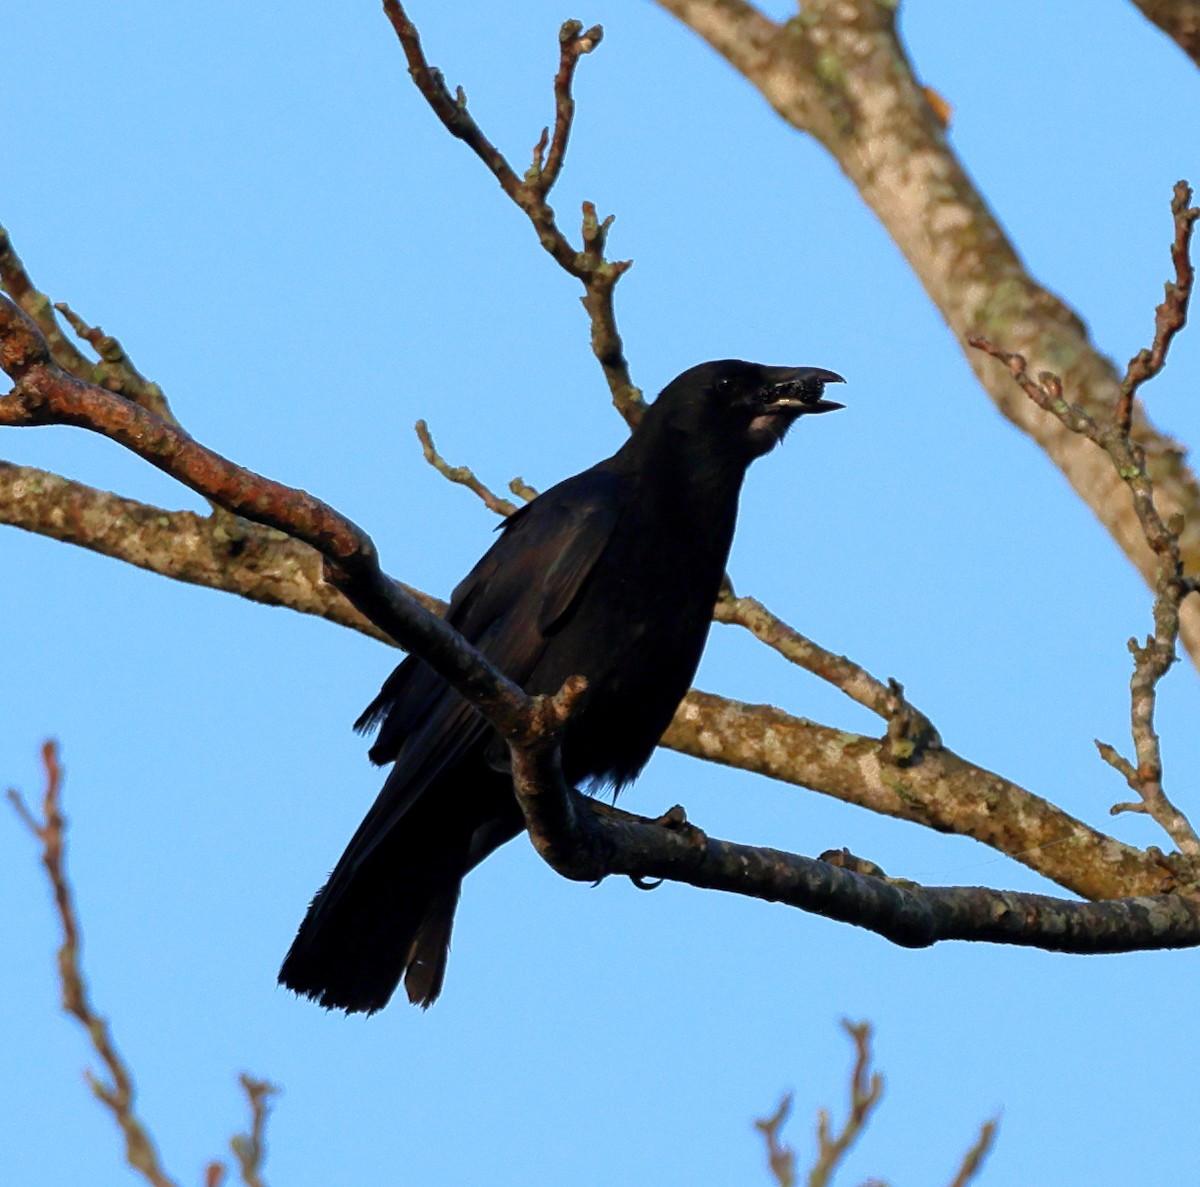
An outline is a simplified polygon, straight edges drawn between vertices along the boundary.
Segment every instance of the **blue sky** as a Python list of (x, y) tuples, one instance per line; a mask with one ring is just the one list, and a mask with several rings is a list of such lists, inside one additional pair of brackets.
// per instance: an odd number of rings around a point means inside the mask
[[(398, 1003), (370, 1021), (328, 1015), (274, 987), (275, 969), (306, 906), (380, 781), (349, 726), (395, 661), (383, 647), (324, 623), (169, 581), (8, 528), (0, 532), (0, 617), (9, 689), (0, 729), (0, 781), (40, 794), (39, 742), (61, 738), (74, 872), (94, 993), (138, 1075), (143, 1109), (175, 1174), (190, 1183), (245, 1119), (235, 1073), (245, 1069), (284, 1085), (269, 1131), (272, 1183), (682, 1184), (769, 1181), (750, 1121), (796, 1090), (792, 1137), (806, 1161), (817, 1106), (842, 1107), (850, 1054), (838, 1018), (872, 1019), (887, 1096), (845, 1180), (947, 1181), (980, 1122), (1003, 1113), (987, 1185), (1115, 1183), (1185, 1177), (1194, 1163), (1195, 953), (1080, 958), (962, 944), (908, 953), (865, 933), (777, 907), (668, 885), (648, 895), (614, 879), (595, 890), (560, 881), (518, 840), (471, 877), (460, 911), (445, 995), (427, 1015)], [(543, 487), (612, 451), (623, 435), (590, 352), (576, 292), (476, 160), (439, 126), (408, 81), (398, 45), (376, 4), (33, 5), (5, 16), (5, 155), (0, 216), (40, 285), (119, 337), (197, 437), (233, 458), (326, 498), (371, 531), (392, 574), (444, 595), (488, 543), (492, 516), (425, 466), (410, 425), (424, 416), (444, 453), (500, 487), (516, 473)], [(547, 117), (559, 22), (570, 15), (606, 26), (605, 44), (580, 67), (576, 136), (554, 203), (567, 227), (584, 197), (618, 216), (610, 248), (637, 261), (617, 293), (634, 378), (651, 394), (692, 362), (729, 355), (830, 367), (847, 376), (846, 412), (806, 425), (750, 475), (731, 570), (735, 582), (823, 644), (903, 682), (952, 747), (1103, 827), (1122, 784), (1094, 755), (1093, 736), (1126, 744), (1128, 637), (1149, 627), (1149, 599), (1138, 578), (1051, 466), (993, 410), (899, 254), (820, 147), (791, 130), (703, 44), (650, 3), (609, 0), (571, 11), (533, 0), (494, 16), (413, 1), (429, 54), (519, 168)], [(1078, 307), (1100, 346), (1122, 360), (1146, 342), (1168, 264), (1170, 185), (1200, 172), (1191, 114), (1200, 98), (1196, 68), (1127, 4), (908, 2), (902, 24), (922, 77), (954, 106), (952, 139), (1038, 278)], [(0, 817), (4, 1162), (10, 1182), (129, 1184), (115, 1133), (79, 1078), (90, 1054), (56, 1005), (53, 922), (29, 837)], [(844, 844), (906, 878), (1048, 890), (1046, 883), (989, 849), (662, 752), (626, 797), (631, 809), (655, 813), (678, 801), (712, 834), (812, 853)], [(879, 731), (866, 713), (732, 629), (715, 627), (698, 685), (854, 730)], [(109, 443), (67, 429), (7, 431), (0, 454), (168, 507), (200, 507), (196, 498)], [(1164, 683), (1160, 706), (1169, 792), (1197, 812), (1200, 684), (1183, 664)], [(1200, 338), (1183, 335), (1166, 374), (1147, 390), (1155, 421), (1184, 442), (1200, 442)], [(1164, 842), (1144, 818), (1119, 817), (1114, 834), (1138, 845)]]

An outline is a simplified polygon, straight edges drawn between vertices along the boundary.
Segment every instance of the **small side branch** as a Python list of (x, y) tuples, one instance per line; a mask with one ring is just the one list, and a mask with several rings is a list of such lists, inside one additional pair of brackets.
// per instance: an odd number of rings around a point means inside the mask
[(164, 1170), (153, 1138), (135, 1109), (135, 1089), (131, 1072), (115, 1046), (107, 1020), (96, 1012), (80, 962), (81, 938), (73, 891), (67, 875), (65, 851), (66, 821), (61, 810), (62, 771), (54, 741), (47, 741), (41, 749), (46, 778), (40, 820), (16, 790), (10, 789), (7, 796), (25, 825), (42, 846), (41, 860), (52, 890), (63, 935), (57, 959), (64, 1011), (76, 1019), (87, 1034), (93, 1050), (107, 1073), (107, 1078), (88, 1070), (86, 1079), (95, 1097), (108, 1109), (123, 1134), (127, 1162), (151, 1187), (177, 1187), (176, 1182)]
[[(64, 371), (86, 382), (93, 383), (119, 393), (149, 409), (172, 423), (176, 423), (162, 389), (139, 372), (118, 341), (98, 328), (90, 326), (64, 303), (52, 303), (47, 295), (37, 288), (15, 250), (6, 229), (0, 226), (0, 286), (37, 326), (54, 360)], [(80, 339), (89, 343), (99, 356), (99, 362), (92, 362), (64, 333), (55, 316), (56, 309)]]
[(465, 465), (455, 466), (450, 464), (438, 453), (425, 420), (418, 420), (414, 427), (421, 445), (424, 458), (436, 470), (451, 482), (465, 487), (478, 496), (489, 510), (503, 516), (509, 516), (517, 510), (517, 506), (509, 500), (497, 495), (476, 477), (473, 471)]
[[(852, 1147), (862, 1135), (879, 1105), (884, 1087), (883, 1077), (872, 1069), (872, 1027), (868, 1022), (852, 1023), (844, 1019), (841, 1025), (854, 1044), (855, 1058), (850, 1077), (848, 1116), (840, 1131), (834, 1133), (829, 1110), (821, 1108), (817, 1121), (817, 1157), (807, 1177), (808, 1187), (829, 1187)], [(791, 1093), (784, 1095), (774, 1115), (755, 1121), (755, 1127), (762, 1133), (767, 1147), (768, 1165), (778, 1187), (796, 1187), (795, 1151), (781, 1140), (781, 1131), (791, 1111), (793, 1100)], [(950, 1187), (967, 1187), (977, 1174), (994, 1141), (998, 1122), (990, 1120), (982, 1126), (978, 1138), (963, 1158)], [(869, 1183), (884, 1187), (880, 1181), (872, 1179)]]
[(852, 660), (827, 650), (794, 629), (752, 597), (738, 597), (727, 587), (718, 600), (714, 614), (715, 621), (741, 626), (789, 661), (833, 685), (851, 699), (875, 713), (889, 723), (886, 738), (892, 759), (899, 765), (908, 765), (928, 749), (941, 749), (941, 739), (930, 720), (906, 700), (902, 686), (895, 680), (881, 681)]
[(1166, 282), (1164, 300), (1155, 311), (1155, 335), (1150, 348), (1139, 351), (1130, 361), (1121, 383), (1120, 394), (1114, 419), (1121, 432), (1128, 437), (1130, 431), (1134, 398), (1139, 387), (1162, 371), (1172, 340), (1186, 322), (1187, 310), (1194, 283), (1194, 269), (1190, 259), (1190, 244), (1195, 222), (1200, 211), (1190, 206), (1192, 191), (1184, 181), (1179, 181), (1174, 188), (1171, 206), (1175, 232), (1171, 248), (1171, 256), (1175, 271), (1174, 279)]
[(546, 129), (535, 147), (531, 167), (521, 178), (502, 153), (484, 133), (468, 110), (466, 95), (460, 86), (452, 94), (440, 71), (428, 64), (417, 30), (399, 0), (384, 0), (384, 11), (398, 37), (415, 85), (440, 121), (453, 136), (463, 141), (487, 167), (508, 197), (527, 215), (541, 244), (560, 266), (584, 285), (583, 304), (590, 317), (592, 349), (604, 372), (615, 405), (630, 425), (638, 422), (643, 406), (642, 393), (631, 380), (615, 316), (613, 289), (632, 261), (609, 261), (604, 253), (612, 216), (600, 220), (592, 203), (584, 202), (580, 250), (574, 247), (560, 229), (547, 198), (562, 169), (574, 116), (572, 85), (578, 60), (599, 45), (604, 30), (598, 25), (584, 31), (581, 21), (566, 21), (559, 32), (560, 59), (553, 86), (555, 106), (553, 133)]
[(245, 1187), (267, 1187), (261, 1173), (266, 1155), (264, 1136), (266, 1121), (270, 1111), (270, 1099), (280, 1091), (276, 1086), (267, 1081), (254, 1078), (243, 1072), (239, 1077), (239, 1081), (246, 1095), (250, 1108), (251, 1122), (249, 1133), (236, 1135), (231, 1142), (231, 1149), (238, 1164), (241, 1180)]
[(871, 1027), (869, 1023), (853, 1023), (843, 1019), (842, 1026), (855, 1044), (855, 1061), (850, 1080), (849, 1111), (845, 1124), (839, 1132), (833, 1133), (830, 1113), (825, 1108), (819, 1111), (817, 1124), (818, 1156), (808, 1178), (809, 1187), (827, 1187), (834, 1173), (863, 1131), (880, 1101), (884, 1085), (882, 1075), (871, 1070)]
[(982, 1125), (977, 1140), (966, 1153), (949, 1187), (967, 1187), (977, 1176), (993, 1145), (998, 1128), (998, 1120), (989, 1120)]
[(756, 1129), (762, 1134), (766, 1148), (769, 1169), (778, 1187), (795, 1187), (796, 1182), (795, 1171), (796, 1158), (794, 1149), (782, 1142), (780, 1135), (790, 1113), (793, 1101), (792, 1093), (786, 1093), (781, 1099), (776, 1111), (770, 1117), (757, 1119), (754, 1123)]
[(1154, 342), (1130, 361), (1110, 423), (1102, 424), (1080, 405), (1064, 399), (1062, 379), (1047, 370), (1032, 378), (1023, 355), (1003, 350), (982, 336), (968, 338), (969, 344), (1003, 363), (1033, 402), (1104, 451), (1132, 497), (1134, 509), (1146, 541), (1156, 559), (1153, 634), (1142, 644), (1129, 640), (1135, 668), (1131, 680), (1131, 730), (1137, 761), (1131, 762), (1106, 743), (1096, 742), (1102, 757), (1120, 772), (1139, 797), (1138, 802), (1115, 804), (1112, 812), (1135, 811), (1147, 813), (1160, 824), (1186, 857), (1200, 858), (1200, 836), (1164, 791), (1160, 742), (1153, 723), (1157, 684), (1176, 660), (1183, 600), (1197, 591), (1196, 580), (1185, 574), (1180, 543), (1184, 525), (1179, 516), (1165, 522), (1157, 507), (1144, 449), (1131, 436), (1133, 398), (1142, 383), (1161, 372), (1173, 337), (1184, 324), (1194, 279), (1189, 253), (1192, 230), (1200, 211), (1190, 206), (1192, 192), (1185, 182), (1175, 185), (1171, 206), (1175, 226), (1171, 251), (1176, 277), (1166, 285), (1166, 297), (1156, 312)]

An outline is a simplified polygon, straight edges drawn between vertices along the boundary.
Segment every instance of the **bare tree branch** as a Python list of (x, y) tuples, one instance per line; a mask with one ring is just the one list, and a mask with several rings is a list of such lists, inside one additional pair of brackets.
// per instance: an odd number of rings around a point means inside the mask
[(448, 131), (471, 148), (497, 180), (506, 194), (529, 218), (542, 246), (564, 270), (582, 282), (585, 292), (582, 301), (591, 321), (591, 345), (607, 379), (615, 406), (631, 425), (640, 419), (643, 396), (631, 379), (613, 309), (613, 289), (632, 261), (608, 261), (603, 254), (613, 216), (600, 220), (592, 203), (584, 202), (580, 250), (573, 247), (559, 228), (554, 213), (546, 199), (562, 168), (574, 112), (571, 86), (577, 61), (600, 43), (604, 31), (597, 25), (585, 31), (580, 21), (566, 21), (560, 31), (560, 64), (554, 80), (555, 122), (548, 155), (543, 159), (548, 133), (544, 133), (534, 151), (533, 164), (522, 180), (502, 153), (487, 138), (468, 111), (466, 96), (460, 86), (452, 95), (440, 71), (428, 65), (417, 30), (398, 0), (384, 0), (384, 9), (400, 41), (416, 86)]
[[(1029, 276), (1012, 245), (951, 148), (943, 125), (903, 48), (896, 28), (897, 4), (868, 0), (806, 0), (798, 17), (776, 24), (743, 0), (657, 0), (702, 37), (754, 86), (774, 109), (798, 130), (811, 134), (828, 149), (897, 244), (960, 344), (971, 335), (984, 335), (1027, 357), (1033, 370), (1051, 366), (1094, 418), (1108, 420), (1120, 396), (1120, 381), (1111, 361), (1097, 352), (1076, 312)], [(999, 410), (1040, 445), (1151, 585), (1157, 568), (1121, 483), (1100, 451), (1016, 393), (1004, 368), (968, 350), (968, 361)], [(1167, 514), (1182, 513), (1186, 521), (1179, 545), (1189, 572), (1200, 572), (1200, 488), (1178, 444), (1152, 427), (1139, 409), (1134, 416), (1134, 436), (1146, 455), (1148, 472)], [(1190, 604), (1181, 616), (1181, 638), (1193, 661), (1200, 663), (1200, 604)]]
[[(830, 1111), (822, 1107), (817, 1118), (817, 1157), (807, 1177), (808, 1187), (829, 1187), (850, 1150), (865, 1130), (882, 1097), (884, 1082), (880, 1074), (872, 1070), (872, 1026), (866, 1022), (854, 1024), (843, 1018), (842, 1026), (855, 1045), (855, 1059), (849, 1082), (849, 1109), (846, 1121), (839, 1133), (833, 1133)], [(778, 1187), (796, 1187), (796, 1152), (782, 1141), (781, 1132), (791, 1111), (794, 1097), (789, 1093), (784, 1095), (774, 1114), (756, 1121), (755, 1126), (763, 1135), (767, 1149), (768, 1165)], [(982, 1126), (978, 1138), (963, 1158), (950, 1187), (966, 1187), (977, 1174), (995, 1138), (997, 1121), (989, 1121)], [(887, 1187), (881, 1180), (871, 1179), (862, 1187)]]
[[(1200, 211), (1190, 206), (1192, 192), (1186, 181), (1178, 181), (1174, 188), (1171, 205), (1174, 227), (1171, 255), (1175, 276), (1166, 283), (1164, 300), (1155, 311), (1155, 334), (1151, 347), (1140, 351), (1131, 359), (1121, 383), (1120, 396), (1113, 419), (1122, 437), (1127, 439), (1130, 435), (1134, 397), (1141, 385), (1161, 372), (1174, 336), (1185, 326), (1188, 307), (1194, 283), (1194, 270), (1190, 257), (1190, 244), (1195, 223)], [(1138, 512), (1145, 531), (1146, 523), (1144, 515)]]
[[(52, 303), (46, 295), (37, 289), (13, 247), (7, 231), (0, 226), (0, 286), (34, 322), (45, 341), (55, 362), (68, 374), (126, 396), (171, 423), (176, 423), (161, 388), (144, 377), (133, 364), (118, 341), (86, 323), (64, 303)], [(88, 342), (99, 355), (99, 362), (92, 363), (62, 331), (54, 315), (56, 309), (80, 338)]]
[[(820, 725), (770, 706), (752, 705), (694, 690), (681, 706), (663, 744), (686, 754), (818, 791), (848, 803), (947, 832), (963, 833), (1010, 855), (1064, 887), (1092, 899), (1156, 893), (1175, 884), (1168, 858), (1127, 846), (1095, 830), (1018, 785), (943, 748), (923, 750), (920, 763), (896, 764), (895, 744)], [(0, 520), (119, 559), (161, 575), (324, 618), (390, 644), (392, 640), (322, 579), (322, 558), (314, 549), (275, 530), (230, 519), (225, 523), (188, 512), (173, 512), (116, 496), (36, 469), (0, 463)], [(403, 589), (436, 614), (445, 609), (439, 600), (405, 585)], [(876, 683), (868, 675), (862, 687), (868, 700)], [(230, 537), (226, 523), (243, 524), (243, 532)]]
[(793, 1101), (792, 1093), (785, 1093), (776, 1110), (770, 1117), (757, 1119), (754, 1123), (755, 1127), (763, 1136), (767, 1149), (768, 1167), (778, 1187), (795, 1187), (795, 1151), (781, 1141), (780, 1132), (790, 1113)]
[(535, 846), (562, 875), (590, 880), (615, 873), (642, 880), (660, 877), (782, 902), (872, 929), (900, 944), (920, 946), (949, 938), (974, 938), (1076, 951), (1106, 951), (1200, 944), (1200, 923), (1193, 903), (1172, 895), (1083, 904), (967, 887), (916, 891), (794, 855), (711, 840), (693, 828), (612, 819), (591, 811), (588, 801), (562, 784), (555, 738), (577, 689), (570, 680), (557, 698), (529, 698), (452, 629), (381, 573), (371, 539), (350, 521), (306, 492), (293, 490), (235, 465), (148, 411), (107, 390), (82, 383), (55, 367), (34, 325), (9, 302), (0, 302), (0, 360), (16, 385), (0, 403), (0, 422), (16, 425), (66, 423), (107, 435), (231, 512), (292, 535), (322, 552), (328, 574), (361, 614), (427, 662), (478, 709), (509, 742), (513, 752), (514, 782)]
[(808, 1176), (809, 1187), (828, 1187), (833, 1175), (868, 1123), (881, 1098), (884, 1084), (881, 1074), (871, 1071), (871, 1025), (865, 1022), (854, 1024), (844, 1019), (841, 1025), (854, 1042), (856, 1055), (850, 1079), (849, 1110), (846, 1122), (838, 1133), (833, 1133), (830, 1113), (826, 1108), (819, 1111), (817, 1125), (818, 1153), (817, 1159)]
[(153, 1187), (178, 1187), (161, 1165), (156, 1145), (135, 1107), (135, 1087), (130, 1070), (114, 1044), (107, 1020), (96, 1012), (80, 962), (81, 937), (74, 896), (66, 871), (65, 848), (66, 822), (61, 810), (62, 769), (58, 760), (56, 743), (48, 740), (41, 750), (46, 776), (41, 819), (35, 816), (18, 792), (10, 788), (7, 796), (27, 828), (42, 845), (41, 859), (52, 890), (62, 932), (62, 940), (57, 959), (63, 1009), (81, 1024), (109, 1079), (89, 1071), (84, 1074), (94, 1095), (110, 1112), (123, 1134), (127, 1164)]
[[(232, 514), (286, 534), (321, 553), (325, 573), (363, 618), (421, 657), (472, 703), (511, 744), (515, 785), (532, 840), (547, 861), (566, 877), (594, 879), (616, 872), (640, 881), (660, 877), (779, 901), (869, 928), (901, 944), (919, 946), (950, 938), (973, 938), (1075, 951), (1108, 951), (1200, 943), (1195, 904), (1180, 897), (1137, 894), (1097, 905), (973, 888), (923, 888), (796, 855), (711, 840), (674, 811), (657, 822), (601, 810), (563, 784), (555, 739), (579, 687), (570, 680), (556, 698), (529, 698), (458, 635), (381, 572), (373, 544), (362, 530), (321, 501), (233, 464), (145, 407), (61, 369), (34, 323), (4, 300), (0, 304), (0, 363), (16, 383), (0, 404), (0, 424), (71, 424), (109, 436)], [(969, 833), (940, 763), (961, 763), (941, 750), (931, 726), (905, 702), (899, 685), (871, 683), (864, 672), (817, 649), (754, 604), (729, 597), (730, 613), (790, 657), (831, 671), (888, 720), (888, 735), (880, 744), (839, 733), (824, 746), (857, 768), (845, 783), (862, 788), (873, 764), (877, 799), (908, 800), (896, 813)], [(386, 2), (416, 79), (450, 130), (471, 144), (533, 221), (547, 231), (557, 259), (559, 237), (544, 199), (549, 182), (535, 170), (521, 183), (468, 116), (461, 95), (454, 100), (425, 63), (414, 30), (397, 3)], [(1016, 856), (1091, 845), (1094, 860), (1084, 874), (1069, 871), (1070, 862), (1049, 861), (1088, 894), (1120, 868), (1139, 886), (1157, 890), (1195, 883), (1191, 871), (1152, 851), (1138, 855), (1052, 810), (1044, 814), (1058, 829)], [(728, 763), (739, 746), (715, 745), (711, 722), (739, 711), (733, 703), (703, 706), (703, 694), (693, 694), (677, 718), (700, 729), (672, 729), (671, 745)], [(760, 706), (738, 723), (742, 745), (752, 729), (760, 730), (757, 770), (779, 759), (778, 712)], [(1000, 782), (984, 773), (973, 794), (988, 822), (973, 833), (993, 843), (1004, 835), (1004, 815), (993, 803)], [(573, 67), (568, 57), (589, 51), (598, 34), (564, 26), (557, 96), (561, 101)], [(945, 815), (908, 793), (904, 783), (932, 779)], [(594, 278), (600, 240), (586, 238), (578, 269)], [(558, 106), (555, 135), (564, 151), (571, 108)], [(783, 776), (795, 781), (804, 764), (793, 758)], [(1020, 810), (1038, 816), (1036, 797), (1025, 796)]]
[[(64, 1010), (79, 1022), (108, 1075), (108, 1081), (89, 1070), (84, 1075), (94, 1095), (108, 1109), (123, 1134), (127, 1164), (153, 1187), (177, 1187), (177, 1182), (163, 1169), (154, 1139), (135, 1109), (136, 1091), (132, 1071), (115, 1046), (108, 1021), (96, 1012), (82, 967), (81, 956), (82, 937), (75, 900), (66, 865), (66, 820), (60, 807), (63, 776), (55, 741), (48, 741), (41, 747), (46, 780), (40, 820), (17, 791), (9, 788), (7, 795), (17, 814), (42, 847), (42, 858), (64, 936), (56, 957)], [(278, 1091), (273, 1085), (244, 1074), (239, 1078), (251, 1105), (251, 1131), (231, 1141), (246, 1187), (266, 1187), (260, 1175), (265, 1153), (263, 1139), (269, 1096)], [(205, 1187), (222, 1187), (226, 1169), (218, 1162), (210, 1162), (205, 1169)]]
[(489, 510), (503, 516), (509, 516), (517, 510), (517, 506), (510, 501), (498, 496), (479, 480), (468, 466), (452, 466), (438, 453), (425, 420), (417, 420), (415, 427), (426, 461), (451, 482), (465, 487), (477, 495)]
[(994, 1142), (998, 1126), (997, 1120), (990, 1120), (982, 1125), (977, 1140), (966, 1153), (949, 1187), (965, 1187), (976, 1178)]
[(1171, 252), (1177, 275), (1166, 287), (1166, 297), (1156, 312), (1156, 330), (1153, 345), (1132, 358), (1121, 386), (1121, 396), (1108, 423), (1099, 423), (1085, 408), (1064, 400), (1062, 379), (1044, 370), (1035, 381), (1027, 372), (1023, 356), (999, 349), (983, 337), (972, 337), (970, 344), (1005, 364), (1033, 402), (1059, 419), (1063, 425), (1094, 443), (1109, 456), (1114, 470), (1131, 492), (1134, 510), (1158, 566), (1155, 580), (1154, 633), (1142, 646), (1132, 639), (1129, 645), (1135, 661), (1131, 687), (1131, 730), (1137, 757), (1136, 766), (1120, 756), (1110, 745), (1096, 742), (1102, 757), (1122, 773), (1141, 801), (1136, 804), (1117, 804), (1112, 811), (1141, 811), (1150, 814), (1188, 857), (1200, 857), (1200, 839), (1185, 816), (1170, 802), (1164, 791), (1160, 741), (1153, 725), (1157, 684), (1175, 661), (1183, 601), (1197, 588), (1185, 574), (1180, 542), (1183, 526), (1176, 515), (1166, 524), (1155, 503), (1155, 488), (1147, 471), (1145, 453), (1129, 434), (1133, 395), (1141, 383), (1159, 373), (1175, 333), (1184, 325), (1194, 276), (1188, 253), (1192, 229), (1200, 210), (1190, 207), (1191, 189), (1182, 181), (1175, 186), (1172, 203), (1175, 231)]
[(266, 1154), (264, 1140), (265, 1126), (270, 1110), (270, 1099), (280, 1091), (276, 1086), (267, 1081), (254, 1078), (243, 1072), (239, 1077), (239, 1081), (247, 1097), (251, 1113), (251, 1126), (248, 1133), (237, 1135), (231, 1140), (231, 1149), (238, 1163), (241, 1180), (245, 1187), (267, 1187), (261, 1173)]

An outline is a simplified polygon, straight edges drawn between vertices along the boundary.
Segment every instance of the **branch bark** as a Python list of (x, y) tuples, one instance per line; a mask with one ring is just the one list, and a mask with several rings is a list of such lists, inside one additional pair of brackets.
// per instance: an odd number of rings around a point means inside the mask
[[(1098, 420), (1107, 421), (1120, 397), (1120, 378), (1111, 361), (1095, 349), (1078, 314), (1028, 274), (1010, 241), (949, 144), (942, 121), (919, 82), (896, 29), (896, 4), (872, 0), (806, 0), (799, 16), (778, 24), (742, 0), (658, 0), (661, 6), (703, 38), (754, 86), (773, 108), (797, 130), (813, 135), (833, 156), (900, 248), (951, 330), (988, 395), (1003, 415), (1037, 442), (1151, 585), (1156, 562), (1144, 539), (1127, 491), (1099, 449), (1023, 398), (1002, 366), (965, 348), (968, 337), (978, 335), (998, 341), (1029, 359), (1031, 370), (1053, 369), (1076, 401)], [(1147, 467), (1165, 511), (1186, 516), (1180, 547), (1188, 572), (1200, 572), (1200, 488), (1179, 444), (1153, 427), (1139, 408), (1134, 415), (1134, 437), (1147, 456)], [(1182, 612), (1181, 640), (1194, 662), (1200, 665), (1200, 606), (1192, 604)]]
[(1171, 38), (1196, 64), (1200, 67), (1200, 0), (1132, 0), (1143, 15)]
[[(849, 733), (793, 716), (774, 706), (749, 704), (694, 689), (681, 705), (662, 745), (689, 755), (826, 794), (848, 803), (945, 832), (967, 835), (1009, 855), (1067, 889), (1091, 899), (1155, 893), (1175, 885), (1172, 859), (1125, 845), (1079, 821), (1046, 800), (944, 748), (927, 749), (916, 764), (898, 765), (889, 741)], [(322, 578), (322, 558), (313, 548), (278, 531), (247, 523), (242, 537), (230, 539), (227, 520), (146, 505), (32, 468), (0, 463), (0, 521), (130, 563), (159, 575), (320, 617), (393, 645), (394, 641)], [(434, 614), (444, 610), (444, 603), (409, 586), (401, 587)]]
[[(822, 790), (883, 812), (982, 839), (1084, 895), (1118, 900), (1093, 905), (975, 888), (926, 888), (885, 878), (877, 870), (708, 839), (677, 811), (655, 822), (603, 808), (563, 786), (554, 740), (576, 691), (569, 681), (557, 698), (531, 700), (407, 590), (383, 574), (369, 536), (315, 497), (273, 482), (212, 452), (185, 433), (113, 340), (65, 313), (77, 331), (99, 351), (106, 368), (90, 363), (65, 341), (43, 336), (56, 321), (5, 240), (0, 245), (0, 277), (34, 319), (0, 300), (0, 363), (16, 384), (0, 402), (0, 425), (70, 424), (106, 435), (203, 495), (224, 512), (209, 518), (149, 508), (26, 467), (0, 466), (0, 486), (23, 495), (0, 511), (11, 523), (115, 555), (155, 571), (328, 617), (416, 651), (478, 709), (513, 746), (514, 778), (531, 837), (545, 859), (567, 877), (589, 880), (617, 872), (638, 881), (658, 877), (779, 901), (875, 930), (897, 943), (918, 947), (949, 938), (984, 939), (1075, 951), (1105, 951), (1200, 944), (1197, 903), (1162, 891), (1196, 886), (1195, 873), (1186, 861), (1123, 846), (1028, 793), (944, 750), (932, 726), (905, 701), (899, 685), (877, 681), (850, 662), (819, 649), (749, 599), (723, 598), (724, 615), (884, 716), (888, 735), (879, 741), (826, 729), (765, 706), (748, 706), (692, 692), (665, 741), (685, 752)], [(545, 198), (561, 166), (570, 128), (570, 79), (578, 56), (592, 49), (600, 34), (569, 21), (562, 31), (553, 140), (545, 133), (526, 179), (520, 180), (423, 57), (415, 32), (396, 0), (385, 0), (417, 82), (449, 130), (469, 144), (532, 220), (547, 251), (583, 282), (588, 295), (608, 294), (608, 316), (592, 312), (594, 333), (612, 331), (611, 290), (620, 269), (602, 258), (605, 224), (585, 208), (584, 250), (575, 254), (557, 228)], [(875, 62), (895, 33), (887, 20), (851, 45), (834, 26), (862, 8), (812, 3), (791, 38), (835, 54), (844, 51)], [(776, 71), (772, 50), (781, 30), (744, 4), (691, 2), (692, 15), (736, 20), (765, 55), (755, 68)], [(837, 112), (836, 96), (822, 94), (810, 113), (815, 121)], [(876, 145), (873, 185), (894, 162)], [(840, 100), (853, 107), (855, 89), (839, 74)], [(982, 269), (983, 249), (966, 264)]]
[(922, 888), (843, 868), (829, 862), (707, 838), (677, 813), (655, 822), (601, 809), (563, 784), (555, 738), (579, 690), (571, 680), (556, 698), (529, 698), (452, 629), (381, 572), (372, 541), (356, 525), (308, 493), (285, 487), (217, 455), (159, 416), (106, 389), (84, 383), (56, 366), (35, 324), (7, 300), (0, 300), (0, 362), (16, 385), (0, 402), (0, 423), (16, 426), (70, 424), (106, 435), (231, 513), (293, 536), (322, 554), (326, 572), (359, 613), (410, 651), (415, 651), (467, 698), (511, 744), (515, 786), (535, 845), (550, 864), (567, 877), (590, 880), (619, 873), (639, 881), (660, 877), (789, 904), (867, 928), (905, 946), (924, 946), (946, 938), (972, 938), (1074, 951), (1114, 951), (1200, 944), (1200, 905), (1178, 895), (1138, 896), (1094, 905), (976, 888)]

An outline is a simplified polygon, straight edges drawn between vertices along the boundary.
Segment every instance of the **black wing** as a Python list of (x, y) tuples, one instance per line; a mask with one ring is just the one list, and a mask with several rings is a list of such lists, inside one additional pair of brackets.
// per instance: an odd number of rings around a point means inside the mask
[[(626, 488), (622, 478), (602, 470), (589, 470), (552, 488), (504, 521), (501, 536), (454, 591), (446, 619), (513, 680), (523, 684), (540, 660), (550, 639), (570, 614), (598, 558), (606, 547), (625, 504)], [(380, 725), (379, 737), (369, 753), (374, 762), (397, 764), (350, 847), (360, 862), (438, 776), (452, 767), (483, 742), (490, 726), (422, 660), (412, 655), (397, 668), (356, 724), (360, 731)]]

